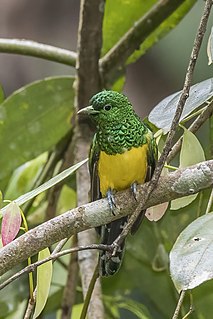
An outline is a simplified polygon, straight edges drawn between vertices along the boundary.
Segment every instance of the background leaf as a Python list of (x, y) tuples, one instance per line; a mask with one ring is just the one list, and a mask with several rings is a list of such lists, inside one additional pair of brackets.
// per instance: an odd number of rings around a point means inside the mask
[(1, 188), (6, 184), (4, 180), (17, 167), (44, 152), (51, 149), (70, 129), (70, 120), (73, 110), (73, 99), (74, 93), (72, 88), (73, 82), (73, 77), (61, 77), (47, 78), (43, 80), (35, 82), (22, 88), (15, 92), (0, 105), (0, 118), (1, 122), (0, 129), (0, 145), (1, 151), (0, 166), (5, 168), (0, 172)]
[[(85, 159), (80, 162), (72, 166), (58, 174), (49, 180), (33, 190), (27, 193), (22, 195), (15, 200), (17, 204), (21, 205), (20, 206), (26, 202), (31, 199), (50, 188), (69, 176), (73, 173), (84, 164), (89, 160), (87, 159)], [(2, 209), (2, 213), (3, 212), (7, 209), (8, 205)]]
[[(180, 167), (184, 168), (195, 164), (200, 162), (205, 161), (205, 155), (202, 147), (199, 141), (195, 135), (191, 132), (185, 128), (183, 127), (184, 130), (183, 139), (180, 155)], [(195, 200), (198, 195), (198, 193), (192, 195), (176, 199), (171, 201), (171, 209), (174, 210), (184, 207), (188, 205), (193, 201)]]
[(172, 249), (170, 253), (170, 270), (173, 281), (178, 291), (183, 290), (187, 290), (196, 287), (205, 281), (213, 278), (213, 234), (212, 230), (213, 226), (213, 213), (210, 213), (197, 219), (190, 224), (179, 236)]
[[(163, 129), (164, 133), (167, 133), (170, 129), (171, 125), (182, 90), (167, 97), (157, 104), (154, 108), (149, 115), (148, 119), (159, 128)], [(205, 102), (213, 96), (213, 78), (203, 81), (192, 86), (189, 93), (189, 97), (187, 100), (182, 113), (180, 121), (181, 121), (193, 111), (199, 107)]]
[(3, 246), (7, 245), (9, 243), (15, 238), (19, 231), (21, 224), (22, 219), (21, 216), (21, 211), (19, 207), (15, 202), (11, 202), (7, 207), (4, 212), (2, 220), (1, 234)]
[(12, 200), (25, 193), (32, 188), (45, 163), (47, 159), (47, 153), (44, 153), (32, 160), (25, 163), (16, 169), (13, 173), (9, 181), (8, 186), (5, 193), (5, 198)]
[[(138, 0), (130, 1), (132, 0), (115, 0), (106, 1), (104, 18), (103, 27), (103, 44), (102, 53), (103, 55), (110, 50), (131, 27), (133, 27), (135, 22), (146, 14), (157, 1), (155, 0), (148, 0), (144, 1)], [(189, 11), (196, 1), (194, 0), (188, 0), (183, 3), (172, 15), (161, 24), (159, 28), (152, 33), (142, 44), (139, 49), (134, 52), (128, 60), (128, 63), (132, 63), (134, 62), (159, 40), (175, 27), (185, 15)]]
[[(47, 262), (41, 265), (37, 268), (37, 291), (36, 302), (35, 311), (32, 319), (36, 319), (42, 311), (46, 303), (48, 296), (51, 282), (52, 274), (52, 261)], [(49, 249), (47, 248), (46, 248), (38, 253), (38, 260), (42, 260), (50, 255)]]

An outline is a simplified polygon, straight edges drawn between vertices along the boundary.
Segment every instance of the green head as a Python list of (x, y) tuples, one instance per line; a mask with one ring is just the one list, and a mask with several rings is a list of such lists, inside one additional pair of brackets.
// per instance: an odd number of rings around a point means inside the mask
[(113, 91), (104, 90), (94, 95), (90, 100), (90, 106), (87, 107), (79, 111), (80, 114), (87, 114), (98, 126), (102, 124), (106, 125), (120, 122), (129, 115), (134, 112), (131, 104), (126, 96), (117, 92)]

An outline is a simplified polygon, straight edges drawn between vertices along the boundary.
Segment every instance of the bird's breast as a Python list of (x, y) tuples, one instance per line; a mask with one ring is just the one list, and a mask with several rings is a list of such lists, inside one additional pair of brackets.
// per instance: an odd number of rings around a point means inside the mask
[(148, 148), (147, 143), (139, 147), (133, 147), (129, 150), (121, 154), (111, 155), (107, 154), (101, 150), (98, 165), (98, 171), (100, 182), (100, 189), (103, 197), (104, 196), (109, 189), (116, 190), (123, 190), (131, 186), (132, 182), (143, 183), (146, 177), (147, 167), (147, 152)]

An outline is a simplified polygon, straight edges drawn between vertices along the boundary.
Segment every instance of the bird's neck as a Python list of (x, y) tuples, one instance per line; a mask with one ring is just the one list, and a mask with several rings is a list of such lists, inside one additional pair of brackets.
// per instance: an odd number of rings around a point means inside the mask
[(128, 150), (129, 150), (133, 147), (138, 147), (146, 143), (146, 137), (147, 129), (138, 116), (134, 114), (134, 116), (127, 117), (121, 121), (112, 122), (110, 123), (105, 123), (99, 126), (97, 134), (97, 141), (101, 150), (105, 152), (110, 155), (114, 155), (118, 153), (123, 153)]

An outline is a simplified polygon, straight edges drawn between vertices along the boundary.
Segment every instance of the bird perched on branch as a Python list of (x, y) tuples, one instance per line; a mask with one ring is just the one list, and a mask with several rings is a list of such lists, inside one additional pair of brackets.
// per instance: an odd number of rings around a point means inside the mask
[[(151, 131), (142, 121), (133, 109), (131, 104), (126, 96), (117, 92), (105, 90), (93, 96), (90, 101), (90, 106), (80, 110), (79, 113), (87, 114), (95, 123), (97, 130), (91, 146), (89, 158), (89, 167), (91, 179), (91, 200), (93, 201), (103, 197), (107, 197), (110, 208), (113, 214), (116, 208), (113, 192), (130, 188), (135, 198), (137, 191), (137, 184), (150, 180), (154, 170), (157, 153), (157, 148)], [(119, 269), (122, 259), (124, 247), (124, 241), (122, 245), (113, 257), (109, 251), (102, 251), (100, 254), (100, 276), (107, 276), (112, 275)], [(103, 244), (110, 245), (118, 237), (127, 221), (129, 217), (123, 217), (106, 225), (102, 226), (98, 229)], [(137, 230), (144, 215), (144, 210), (132, 226), (132, 234)]]

